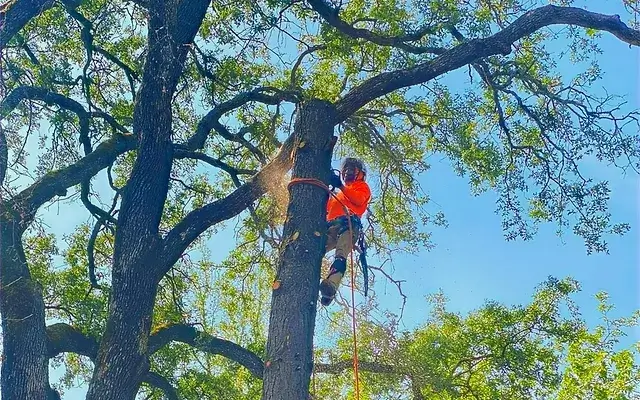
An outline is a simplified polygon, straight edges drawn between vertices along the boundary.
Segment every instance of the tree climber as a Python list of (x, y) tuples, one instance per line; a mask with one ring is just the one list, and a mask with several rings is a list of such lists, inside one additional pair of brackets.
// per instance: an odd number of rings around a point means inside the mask
[[(335, 256), (327, 278), (323, 279), (320, 285), (321, 305), (328, 306), (335, 297), (341, 281), (346, 271), (346, 258), (353, 249), (362, 229), (361, 217), (367, 209), (371, 196), (370, 186), (365, 182), (366, 172), (363, 162), (355, 158), (345, 158), (341, 167), (341, 174), (344, 181), (344, 185), (339, 174), (333, 174), (329, 184), (340, 191), (334, 196), (330, 196), (327, 205), (327, 213), (328, 229), (326, 247), (326, 252), (335, 249)], [(348, 208), (351, 220), (352, 235), (349, 235), (349, 217), (345, 211), (344, 207)]]

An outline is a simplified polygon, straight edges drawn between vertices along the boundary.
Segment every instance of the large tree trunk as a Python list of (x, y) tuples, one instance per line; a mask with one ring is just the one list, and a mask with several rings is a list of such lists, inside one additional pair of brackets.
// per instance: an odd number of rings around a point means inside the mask
[(22, 231), (18, 222), (1, 218), (0, 223), (0, 312), (2, 319), (3, 341), (2, 364), (0, 390), (3, 399), (47, 399), (49, 388), (47, 342), (44, 306), (41, 289), (38, 284), (31, 279), (22, 245)]
[(171, 14), (176, 12), (172, 4), (157, 4), (150, 12), (149, 43), (150, 50), (145, 65), (143, 84), (139, 92), (134, 113), (134, 133), (140, 136), (138, 155), (128, 182), (123, 194), (115, 238), (112, 283), (113, 290), (110, 306), (110, 314), (101, 343), (93, 376), (87, 396), (87, 400), (133, 400), (145, 375), (149, 370), (147, 351), (154, 304), (159, 278), (156, 273), (159, 263), (156, 255), (160, 253), (158, 228), (167, 194), (172, 160), (171, 126), (172, 122), (171, 98), (175, 85), (176, 60), (173, 56), (176, 46), (171, 36)]
[[(313, 363), (313, 341), (320, 274), (320, 267), (326, 240), (326, 206), (328, 195), (324, 189), (308, 184), (296, 184), (290, 188), (291, 197), (284, 229), (284, 245), (278, 265), (272, 300), (267, 347), (267, 358), (264, 374), (262, 400), (299, 400), (307, 397)], [(295, 150), (292, 178), (315, 178), (325, 181), (330, 171), (335, 108), (328, 102), (312, 100), (301, 106), (294, 132), (298, 139)]]
[(172, 100), (186, 57), (188, 44), (192, 43), (206, 12), (209, 0), (150, 0), (149, 5), (149, 49), (143, 73), (143, 83), (136, 99), (133, 126), (134, 133), (140, 137), (137, 158), (123, 195), (115, 237), (110, 314), (105, 333), (102, 338), (94, 372), (86, 400), (134, 400), (143, 379), (149, 371), (148, 344), (157, 287), (163, 272), (162, 266), (167, 261), (158, 259), (162, 251), (162, 241), (159, 234), (159, 226), (168, 191), (170, 173), (173, 159), (172, 130)]

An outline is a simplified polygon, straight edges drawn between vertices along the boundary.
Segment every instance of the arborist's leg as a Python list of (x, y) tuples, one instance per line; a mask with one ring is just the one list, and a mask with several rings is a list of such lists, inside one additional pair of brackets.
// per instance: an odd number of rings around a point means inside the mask
[(330, 251), (336, 248), (337, 243), (338, 239), (338, 235), (340, 230), (340, 225), (335, 224), (330, 226), (329, 227), (327, 233), (327, 237), (325, 249), (325, 254)]
[(320, 284), (321, 299), (320, 300), (322, 305), (329, 305), (335, 297), (341, 281), (346, 271), (346, 258), (352, 250), (355, 243), (355, 241), (359, 234), (358, 230), (354, 228), (353, 236), (350, 235), (349, 229), (337, 236), (335, 257), (327, 277)]

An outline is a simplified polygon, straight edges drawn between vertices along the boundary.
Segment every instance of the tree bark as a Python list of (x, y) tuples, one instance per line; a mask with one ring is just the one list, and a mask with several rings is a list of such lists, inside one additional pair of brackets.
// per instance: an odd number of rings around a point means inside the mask
[(163, 245), (158, 230), (168, 191), (169, 177), (173, 159), (173, 145), (171, 139), (172, 113), (172, 100), (186, 57), (186, 44), (191, 43), (204, 17), (209, 2), (204, 0), (191, 1), (151, 1), (149, 5), (149, 52), (144, 66), (143, 82), (136, 101), (133, 126), (134, 132), (140, 139), (138, 154), (131, 175), (123, 193), (115, 240), (112, 279), (113, 290), (110, 306), (110, 314), (100, 347), (92, 379), (87, 396), (87, 400), (134, 400), (141, 383), (149, 371), (148, 344), (157, 287), (162, 276), (157, 266), (163, 262), (159, 259)]
[(14, 1), (8, 1), (4, 4), (0, 5), (0, 49), (4, 48), (11, 38), (18, 32), (33, 18), (53, 6), (54, 0), (16, 0)]
[[(38, 284), (31, 279), (22, 245), (22, 229), (17, 221), (3, 217), (0, 220), (0, 312), (2, 320), (3, 341), (2, 372), (0, 376), (0, 389), (3, 399), (46, 399), (50, 395), (49, 387), (47, 344), (44, 305), (41, 289)], [(6, 209), (1, 211), (8, 213)]]
[[(265, 365), (262, 400), (301, 400), (308, 391), (313, 364), (313, 341), (320, 274), (320, 267), (326, 240), (326, 205), (329, 194), (322, 188), (307, 184), (297, 184), (290, 187), (291, 198), (284, 227), (284, 238), (273, 291), (267, 347), (267, 360)], [(296, 142), (292, 178), (316, 178), (326, 182), (330, 169), (335, 110), (333, 104), (318, 100), (311, 100), (301, 106), (295, 128)]]

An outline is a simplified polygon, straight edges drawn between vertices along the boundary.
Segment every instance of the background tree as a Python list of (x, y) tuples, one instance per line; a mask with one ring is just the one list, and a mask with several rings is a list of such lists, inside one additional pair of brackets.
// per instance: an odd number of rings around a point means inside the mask
[[(599, 74), (596, 64), (572, 79), (554, 74), (553, 54), (545, 48), (555, 35), (543, 28), (562, 23), (577, 61), (597, 51), (598, 31), (607, 31), (633, 46), (640, 44), (640, 34), (618, 18), (560, 5), (537, 6), (514, 1), (457, 3), (448, 1), (328, 4), (322, 1), (210, 3), (206, 1), (59, 1), (16, 0), (2, 5), (2, 79), (0, 176), (3, 184), (0, 224), (0, 312), (2, 316), (3, 348), (1, 391), (8, 398), (55, 398), (59, 394), (49, 386), (48, 359), (66, 364), (67, 383), (78, 376), (89, 382), (88, 399), (134, 399), (143, 382), (172, 398), (223, 394), (230, 397), (295, 398), (309, 388), (318, 283), (323, 244), (325, 191), (317, 187), (297, 184), (286, 191), (287, 176), (326, 179), (332, 156), (355, 154), (367, 160), (378, 197), (372, 208), (376, 235), (368, 238), (383, 259), (401, 246), (410, 251), (429, 245), (428, 224), (442, 222), (442, 216), (429, 219), (422, 207), (427, 201), (414, 176), (427, 168), (426, 155), (443, 152), (470, 179), (474, 190), (497, 190), (507, 238), (530, 238), (538, 222), (553, 222), (583, 237), (588, 251), (606, 251), (606, 236), (628, 231), (629, 225), (612, 223), (605, 203), (610, 193), (605, 182), (592, 182), (580, 172), (581, 159), (592, 156), (638, 170), (638, 138), (630, 133), (637, 115), (620, 113), (615, 98), (598, 98), (590, 91)], [(412, 396), (485, 396), (554, 388), (551, 375), (527, 383), (527, 361), (541, 346), (520, 358), (513, 388), (487, 378), (496, 364), (481, 362), (480, 373), (464, 357), (488, 354), (465, 348), (479, 332), (469, 328), (452, 356), (453, 376), (426, 371), (445, 383), (436, 383), (400, 365), (379, 372), (395, 375), (386, 385), (411, 383)], [(52, 268), (59, 243), (39, 220), (44, 206), (63, 199), (82, 204), (92, 218), (65, 241), (63, 270)], [(220, 269), (208, 262), (204, 242), (225, 221), (242, 214), (238, 246)], [(603, 337), (585, 332), (578, 337), (557, 336), (558, 343), (575, 342), (572, 369)], [(632, 384), (635, 370), (628, 366), (628, 355), (605, 354), (598, 375), (617, 376), (607, 365), (626, 367), (620, 386)], [(453, 93), (438, 79), (460, 67), (469, 67), (469, 87), (464, 93)], [(415, 350), (432, 340), (428, 333), (407, 338), (394, 354), (409, 362)], [(529, 326), (526, 312), (513, 316), (503, 310), (505, 330)], [(585, 375), (567, 376), (565, 394), (574, 392)], [(441, 313), (433, 329), (455, 318)], [(270, 313), (269, 333), (263, 331), (267, 309)], [(339, 370), (338, 364), (323, 366), (327, 372)], [(39, 154), (27, 154), (36, 140)], [(201, 355), (225, 355), (231, 362)], [(339, 133), (339, 142), (334, 153), (333, 134)]]

